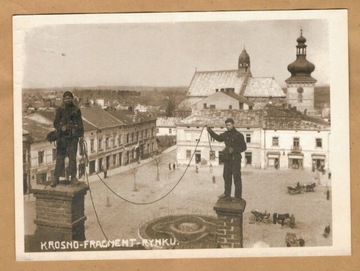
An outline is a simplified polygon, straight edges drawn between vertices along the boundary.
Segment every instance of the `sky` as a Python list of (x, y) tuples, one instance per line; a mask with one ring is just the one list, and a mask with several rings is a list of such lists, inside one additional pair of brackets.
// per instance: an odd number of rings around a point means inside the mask
[(114, 86), (189, 86), (195, 71), (205, 71), (237, 69), (238, 58), (244, 47), (250, 56), (253, 77), (274, 77), (281, 86), (285, 87), (285, 81), (290, 75), (286, 67), (296, 59), (296, 40), (300, 35), (301, 28), (307, 41), (307, 59), (315, 65), (315, 70), (311, 75), (318, 80), (317, 85), (329, 85), (329, 25), (327, 20), (309, 18), (292, 20), (282, 18), (279, 20), (268, 17), (263, 20), (255, 19), (239, 20), (231, 18), (227, 20), (217, 18), (212, 19), (212, 14), (208, 14), (210, 21), (195, 21), (184, 19), (171, 20), (160, 21), (154, 20), (148, 22), (124, 21), (93, 23), (83, 23), (81, 19), (50, 23), (27, 28), (25, 32), (22, 47), (24, 53), (22, 87), (28, 88), (79, 87)]

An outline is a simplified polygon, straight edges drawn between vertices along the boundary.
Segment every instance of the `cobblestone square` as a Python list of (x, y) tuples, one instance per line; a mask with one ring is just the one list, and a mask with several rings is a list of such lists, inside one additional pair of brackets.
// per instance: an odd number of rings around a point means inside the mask
[[(100, 181), (98, 175), (89, 176), (91, 192), (97, 213), (104, 232), (109, 240), (120, 239), (139, 239), (139, 229), (141, 225), (154, 219), (170, 215), (177, 215), (196, 214), (216, 217), (213, 207), (219, 195), (223, 193), (222, 166), (214, 167), (211, 173), (209, 165), (198, 165), (198, 173), (194, 166), (188, 167), (184, 166), (178, 167), (174, 170), (169, 170), (168, 164), (175, 161), (176, 148), (168, 153), (163, 153), (159, 165), (150, 160), (143, 161), (134, 168), (121, 171), (109, 171), (108, 176), (104, 181), (113, 190), (111, 191)], [(296, 195), (290, 195), (287, 190), (287, 186), (294, 186), (298, 183), (307, 184), (314, 182), (314, 174), (309, 170), (259, 170), (246, 167), (242, 169), (243, 189), (243, 197), (247, 203), (243, 219), (244, 248), (248, 248), (257, 246), (282, 247), (286, 246), (285, 238), (287, 233), (295, 233), (297, 237), (305, 240), (305, 246), (332, 246), (332, 240), (331, 233), (326, 239), (323, 235), (324, 229), (328, 224), (332, 225), (331, 196), (328, 201), (326, 196), (328, 188), (324, 185), (316, 186), (315, 191)], [(255, 223), (250, 225), (249, 220), (253, 208), (263, 212), (276, 213), (280, 214), (285, 213), (293, 214), (296, 220), (296, 225), (293, 230), (289, 225)], [(85, 198), (85, 213), (87, 217), (85, 224), (85, 234), (87, 240), (105, 240), (96, 218), (89, 191)], [(35, 201), (25, 200), (25, 234), (32, 234), (35, 229), (33, 222), (35, 215)], [(322, 183), (326, 183), (327, 175), (322, 175)], [(157, 167), (159, 167), (159, 180), (157, 180)], [(128, 201), (123, 200), (113, 193), (117, 194)], [(104, 174), (98, 174), (102, 179)], [(151, 204), (146, 203), (157, 201)]]

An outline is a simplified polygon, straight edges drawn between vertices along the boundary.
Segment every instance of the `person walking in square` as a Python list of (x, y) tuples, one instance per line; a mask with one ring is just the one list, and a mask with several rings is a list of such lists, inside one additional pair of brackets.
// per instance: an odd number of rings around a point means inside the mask
[(247, 147), (243, 134), (236, 130), (234, 125), (234, 121), (231, 117), (225, 120), (225, 124), (227, 129), (224, 133), (217, 134), (209, 127), (207, 127), (207, 130), (212, 138), (213, 138), (217, 141), (225, 143), (224, 156), (223, 155), (224, 161), (223, 177), (224, 179), (224, 193), (218, 197), (227, 200), (231, 200), (232, 183), (234, 178), (234, 183), (235, 191), (234, 195), (235, 197), (234, 201), (239, 201), (242, 197), (242, 190), (241, 167), (241, 153), (245, 151)]

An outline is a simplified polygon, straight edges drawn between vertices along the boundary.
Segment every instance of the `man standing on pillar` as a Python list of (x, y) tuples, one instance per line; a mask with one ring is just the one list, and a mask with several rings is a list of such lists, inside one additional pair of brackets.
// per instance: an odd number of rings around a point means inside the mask
[(210, 127), (206, 127), (211, 137), (220, 142), (224, 142), (226, 147), (223, 152), (224, 167), (223, 171), (224, 185), (225, 189), (224, 193), (218, 197), (230, 201), (231, 199), (231, 194), (232, 180), (234, 177), (235, 195), (235, 199), (232, 201), (240, 201), (242, 197), (242, 190), (241, 167), (241, 152), (244, 152), (247, 148), (244, 138), (243, 134), (236, 130), (234, 126), (234, 119), (228, 118), (225, 122), (227, 130), (223, 133), (218, 135)]
[(70, 181), (73, 185), (78, 182), (76, 177), (77, 173), (77, 164), (76, 160), (79, 138), (82, 138), (84, 134), (84, 131), (81, 113), (80, 109), (73, 103), (74, 98), (72, 92), (66, 91), (63, 95), (63, 104), (57, 109), (54, 122), (54, 126), (57, 132), (58, 137), (56, 141), (56, 152), (57, 150), (56, 164), (54, 174), (54, 178), (51, 184), (51, 187), (55, 187), (59, 183), (59, 179), (61, 175), (64, 170), (65, 164), (65, 157), (68, 156), (69, 160), (69, 169)]

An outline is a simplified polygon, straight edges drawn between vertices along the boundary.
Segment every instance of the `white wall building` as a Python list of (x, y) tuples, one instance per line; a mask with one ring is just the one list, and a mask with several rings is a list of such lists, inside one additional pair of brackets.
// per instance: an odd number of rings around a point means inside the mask
[(194, 110), (209, 109), (234, 109), (243, 110), (241, 109), (248, 110), (253, 107), (253, 103), (248, 101), (245, 97), (238, 95), (234, 93), (234, 89), (224, 89), (212, 94), (205, 98), (195, 103), (193, 107)]
[(179, 164), (188, 164), (192, 156), (194, 156), (190, 164), (208, 164), (217, 165), (222, 163), (221, 158), (221, 152), (224, 147), (224, 143), (211, 140), (206, 130), (205, 125), (211, 126), (216, 133), (221, 133), (225, 131), (225, 119), (231, 116), (234, 120), (236, 129), (243, 134), (247, 143), (247, 149), (242, 155), (242, 166), (249, 166), (264, 169), (270, 168), (285, 169), (301, 169), (305, 168), (312, 169), (330, 170), (329, 152), (330, 130), (330, 125), (321, 119), (316, 118), (304, 115), (300, 112), (276, 106), (268, 105), (262, 110), (202, 110), (193, 114), (179, 123), (177, 137), (177, 159)]
[(176, 136), (177, 132), (177, 127), (176, 123), (180, 121), (182, 119), (175, 117), (158, 117), (156, 121), (156, 132), (157, 136)]
[(216, 110), (208, 109), (198, 111), (193, 114), (179, 123), (177, 129), (177, 162), (184, 165), (189, 164), (191, 157), (192, 159), (190, 164), (217, 165), (223, 163), (222, 158), (222, 152), (225, 147), (223, 142), (218, 142), (212, 139), (206, 130), (205, 125), (211, 126), (216, 133), (221, 133), (226, 131), (224, 120), (230, 116), (234, 119), (236, 129), (244, 134), (245, 140), (247, 143), (247, 148), (246, 152), (242, 154), (242, 166), (252, 166), (256, 168), (260, 168), (261, 144), (261, 120), (262, 114), (260, 110), (252, 110), (248, 111), (242, 110)]

